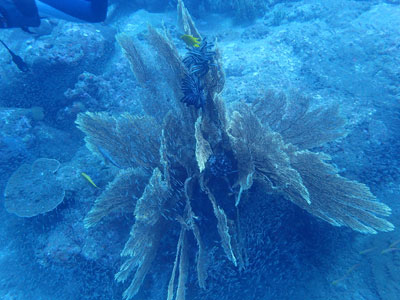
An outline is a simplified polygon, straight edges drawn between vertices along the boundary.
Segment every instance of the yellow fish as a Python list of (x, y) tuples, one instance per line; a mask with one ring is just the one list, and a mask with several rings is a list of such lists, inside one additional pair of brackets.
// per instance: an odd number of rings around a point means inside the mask
[(89, 175), (83, 172), (80, 174), (90, 183), (94, 186), (94, 187), (99, 188), (93, 181)]
[(200, 42), (199, 38), (197, 38), (191, 35), (182, 35), (180, 38), (185, 42), (187, 46), (198, 47), (200, 46)]

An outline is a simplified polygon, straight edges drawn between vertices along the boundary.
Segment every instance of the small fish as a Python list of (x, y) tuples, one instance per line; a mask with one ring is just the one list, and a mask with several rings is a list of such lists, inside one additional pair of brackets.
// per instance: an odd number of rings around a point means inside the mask
[(357, 263), (355, 264), (348, 269), (345, 275), (347, 275), (353, 271), (358, 267), (359, 267), (360, 263)]
[(14, 63), (18, 68), (20, 70), (23, 72), (27, 72), (29, 71), (29, 67), (28, 66), (23, 60), (20, 56), (16, 55), (13, 51), (11, 51), (5, 43), (1, 40), (0, 41), (3, 45), (8, 51), (12, 57), (12, 60)]
[(118, 168), (122, 169), (122, 168), (111, 156), (105, 149), (100, 146), (97, 146), (98, 149), (101, 154), (105, 160), (106, 162), (110, 162), (110, 163)]
[(331, 282), (332, 285), (336, 285), (340, 282), (344, 280), (346, 277), (347, 276), (344, 276), (340, 278)]
[(366, 254), (371, 252), (375, 250), (376, 248), (377, 247), (373, 247), (371, 248), (370, 248), (360, 251), (359, 254)]
[(400, 250), (400, 248), (392, 248), (390, 247), (381, 251), (381, 254), (383, 254), (396, 251)]
[(94, 186), (94, 187), (99, 188), (93, 181), (89, 175), (83, 172), (80, 174), (90, 183)]
[(357, 263), (353, 265), (346, 271), (346, 272), (343, 276), (338, 279), (331, 282), (332, 285), (335, 285), (347, 278), (347, 276), (357, 268), (360, 264), (361, 263)]
[(197, 38), (191, 35), (187, 35), (185, 34), (180, 37), (186, 44), (187, 46), (196, 47), (200, 47), (200, 42), (199, 38)]
[(399, 243), (400, 243), (400, 239), (395, 241), (389, 246), (389, 248), (393, 248), (395, 246)]

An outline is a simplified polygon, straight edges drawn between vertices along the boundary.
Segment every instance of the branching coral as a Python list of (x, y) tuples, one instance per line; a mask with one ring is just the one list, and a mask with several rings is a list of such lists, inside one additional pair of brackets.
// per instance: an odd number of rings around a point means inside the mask
[[(179, 84), (185, 73), (185, 68), (167, 34), (161, 34), (149, 26), (149, 40), (160, 59), (170, 73), (164, 81), (170, 84), (168, 92), (172, 96), (167, 113), (163, 114), (162, 122), (155, 122), (152, 116), (137, 117), (125, 114), (119, 117), (111, 117), (106, 114), (81, 114), (76, 123), (85, 134), (88, 148), (101, 155), (100, 146), (124, 169), (99, 198), (86, 219), (86, 225), (91, 226), (111, 211), (123, 209), (128, 213), (134, 209), (135, 222), (122, 253), (126, 259), (116, 276), (117, 280), (123, 282), (133, 273), (133, 278), (123, 297), (129, 300), (140, 292), (140, 287), (156, 258), (160, 247), (176, 243), (176, 253), (166, 294), (167, 299), (184, 299), (187, 293), (186, 286), (191, 273), (194, 258), (190, 250), (197, 249), (196, 271), (199, 288), (206, 288), (207, 270), (210, 249), (215, 248), (214, 239), (220, 239), (219, 245), (228, 260), (240, 269), (246, 268), (246, 256), (240, 224), (241, 197), (257, 183), (265, 189), (265, 193), (273, 193), (281, 195), (312, 214), (336, 226), (346, 226), (364, 233), (393, 230), (393, 225), (380, 217), (390, 215), (390, 208), (376, 200), (365, 185), (341, 177), (335, 168), (327, 163), (329, 156), (307, 150), (342, 135), (342, 121), (335, 109), (310, 109), (309, 101), (300, 97), (296, 97), (297, 104), (293, 104), (285, 97), (271, 94), (252, 104), (238, 104), (229, 115), (219, 94), (223, 88), (224, 78), (217, 48), (214, 62), (216, 67), (204, 74), (204, 103), (202, 111), (187, 107), (180, 102), (182, 95)], [(139, 198), (135, 205), (133, 197)], [(153, 90), (148, 89), (149, 96)], [(120, 198), (125, 194), (127, 199)]]

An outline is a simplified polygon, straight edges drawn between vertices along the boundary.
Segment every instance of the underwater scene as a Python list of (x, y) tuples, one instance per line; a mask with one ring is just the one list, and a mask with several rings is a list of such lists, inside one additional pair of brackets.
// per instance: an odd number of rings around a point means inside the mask
[(0, 0), (0, 300), (400, 300), (400, 0), (74, 0)]

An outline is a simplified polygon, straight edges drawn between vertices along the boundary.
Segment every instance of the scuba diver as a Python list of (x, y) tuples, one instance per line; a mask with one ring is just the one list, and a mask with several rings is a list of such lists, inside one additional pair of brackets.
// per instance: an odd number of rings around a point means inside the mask
[[(0, 29), (13, 28), (20, 28), (28, 33), (32, 33), (28, 27), (39, 27), (41, 22), (41, 18), (48, 17), (53, 17), (70, 21), (79, 22), (88, 22), (93, 23), (105, 21), (107, 13), (108, 0), (0, 0)], [(5, 47), (10, 54), (15, 65), (23, 72), (29, 72), (27, 64), (23, 61), (21, 57), (12, 52), (4, 42), (0, 40), (1, 44)]]
[(41, 18), (46, 17), (52, 17), (59, 18), (71, 21), (82, 22), (90, 22), (92, 23), (101, 22), (105, 20), (107, 12), (108, 0), (0, 0), (0, 28), (21, 28), (26, 31), (28, 27), (39, 27)]

